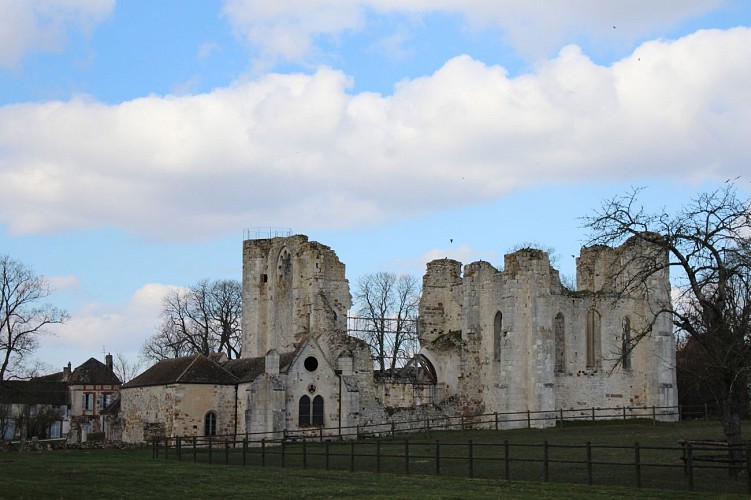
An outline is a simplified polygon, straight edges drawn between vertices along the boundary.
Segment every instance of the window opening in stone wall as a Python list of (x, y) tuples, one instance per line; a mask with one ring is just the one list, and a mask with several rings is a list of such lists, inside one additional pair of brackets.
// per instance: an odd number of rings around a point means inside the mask
[(586, 325), (586, 355), (587, 368), (595, 368), (601, 366), (601, 322), (600, 315), (596, 310), (592, 309), (587, 312)]
[(625, 317), (623, 320), (622, 329), (622, 365), (624, 370), (631, 370), (631, 323), (629, 317)]
[(217, 417), (216, 412), (210, 411), (204, 416), (204, 436), (216, 436), (217, 426)]
[(501, 361), (502, 330), (502, 313), (498, 311), (495, 316), (494, 323), (494, 331), (493, 335), (494, 343), (494, 359), (497, 361)]
[(299, 400), (298, 411), (298, 420), (299, 426), (307, 426), (311, 424), (311, 403), (310, 399), (307, 395), (303, 395)]
[(322, 396), (318, 395), (313, 399), (312, 417), (312, 421), (313, 425), (324, 426), (324, 400)]
[(304, 361), (304, 367), (305, 367), (307, 371), (311, 372), (315, 371), (318, 367), (318, 361), (316, 357), (312, 356), (308, 356)]
[(278, 260), (278, 273), (280, 278), (284, 278), (290, 276), (291, 267), (292, 267), (291, 259), (291, 255), (288, 249), (284, 248), (280, 253)]
[(558, 373), (564, 373), (566, 368), (565, 349), (565, 325), (563, 313), (558, 313), (554, 319), (554, 331), (555, 353), (555, 371)]

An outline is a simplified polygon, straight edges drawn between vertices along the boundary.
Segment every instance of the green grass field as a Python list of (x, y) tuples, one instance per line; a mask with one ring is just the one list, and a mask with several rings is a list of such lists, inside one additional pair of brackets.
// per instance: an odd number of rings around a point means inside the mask
[[(355, 472), (349, 472), (351, 465), (351, 443), (330, 443), (330, 470), (323, 470), (323, 445), (306, 443), (306, 468), (302, 467), (302, 444), (286, 445), (282, 469), (280, 447), (267, 447), (266, 466), (260, 466), (260, 449), (251, 449), (247, 466), (224, 466), (224, 450), (215, 449), (209, 466), (206, 451), (201, 449), (194, 464), (191, 450), (184, 448), (181, 462), (176, 461), (173, 449), (167, 458), (152, 459), (151, 448), (124, 450), (70, 450), (0, 454), (0, 498), (209, 498), (251, 496), (257, 498), (598, 498), (606, 497), (675, 498), (705, 498), (710, 490), (714, 497), (747, 491), (745, 476), (738, 480), (729, 479), (724, 471), (715, 477), (697, 477), (697, 493), (686, 493), (685, 477), (680, 467), (644, 471), (643, 489), (612, 486), (624, 480), (627, 485), (632, 478), (632, 468), (594, 466), (595, 487), (586, 483), (586, 467), (579, 464), (550, 463), (550, 483), (541, 483), (542, 475), (539, 463), (521, 461), (512, 463), (512, 477), (528, 481), (503, 481), (498, 459), (499, 444), (506, 440), (513, 445), (549, 442), (550, 460), (580, 458), (580, 448), (551, 448), (590, 441), (595, 445), (622, 445), (625, 451), (632, 454), (634, 440), (655, 449), (641, 458), (644, 463), (664, 461), (679, 465), (681, 460), (673, 448), (679, 439), (701, 439), (722, 437), (717, 423), (691, 423), (650, 425), (644, 423), (581, 425), (560, 429), (533, 430), (444, 432), (409, 436), (410, 475), (403, 474), (405, 438), (381, 442), (382, 465), (380, 474), (372, 472), (374, 457), (356, 457)], [(465, 456), (469, 439), (473, 442), (475, 479), (468, 479)], [(619, 461), (620, 456), (603, 456), (604, 451), (617, 455), (620, 450), (603, 450), (594, 446), (594, 461)], [(512, 448), (519, 458), (539, 455), (540, 447)], [(441, 445), (441, 476), (435, 476), (434, 445), (437, 440)], [(230, 463), (241, 464), (240, 450), (229, 450)], [(374, 446), (374, 440), (355, 444), (364, 454)]]

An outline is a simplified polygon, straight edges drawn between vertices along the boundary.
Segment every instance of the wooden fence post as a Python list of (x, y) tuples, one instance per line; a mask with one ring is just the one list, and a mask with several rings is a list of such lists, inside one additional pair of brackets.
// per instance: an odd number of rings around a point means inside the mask
[(435, 463), (435, 470), (436, 475), (440, 475), (440, 441), (436, 439)]
[(498, 412), (494, 412), (495, 429), (497, 432), (498, 428), (498, 422), (499, 424), (498, 416)]
[(247, 459), (248, 443), (247, 438), (243, 438), (242, 443), (242, 465), (245, 466), (247, 465)]
[(229, 465), (229, 448), (230, 450), (229, 444), (229, 440), (225, 438), (224, 442), (225, 446), (225, 465)]
[(593, 423), (595, 420), (595, 409), (593, 406), (591, 409), (591, 419)]
[(261, 443), (261, 463), (262, 467), (265, 467), (266, 456), (265, 452), (266, 442), (266, 438), (262, 438)]
[(559, 409), (560, 417), (560, 427), (563, 428), (564, 419), (563, 414), (563, 409), (561, 408)]
[(509, 481), (510, 473), (510, 463), (509, 448), (509, 444), (508, 440), (504, 440), (504, 478)]
[(586, 442), (586, 455), (587, 467), (588, 485), (593, 485), (593, 479), (592, 456), (592, 451), (591, 442)]
[(640, 453), (640, 449), (639, 442), (634, 442), (634, 454), (635, 476), (636, 488), (641, 488), (641, 472)]
[(395, 424), (392, 420), (391, 425), (391, 431), (392, 439), (395, 438)]
[(473, 456), (473, 444), (472, 440), (468, 440), (468, 470), (469, 478), (473, 478), (474, 477)]
[(213, 464), (212, 463), (212, 439), (210, 435), (208, 438), (208, 444), (209, 460), (209, 464)]
[(405, 474), (409, 476), (409, 442), (406, 438), (405, 441), (404, 455), (405, 459)]
[(527, 410), (527, 420), (528, 428), (531, 428), (531, 415), (530, 410)]
[(177, 436), (176, 439), (176, 452), (177, 460), (180, 461), (181, 461), (181, 440), (180, 436)]
[(197, 437), (195, 436), (193, 436), (192, 442), (193, 460), (194, 464), (197, 460)]
[(169, 438), (165, 436), (165, 440), (164, 438), (165, 444), (165, 452), (164, 454), (165, 458), (165, 462), (168, 458), (169, 441)]

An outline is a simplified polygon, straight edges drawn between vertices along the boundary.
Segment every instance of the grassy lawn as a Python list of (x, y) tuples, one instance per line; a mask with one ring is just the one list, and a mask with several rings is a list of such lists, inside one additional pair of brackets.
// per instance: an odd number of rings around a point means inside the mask
[[(329, 443), (330, 470), (322, 470), (325, 445), (306, 443), (306, 468), (302, 468), (302, 444), (286, 445), (282, 469), (280, 447), (267, 448), (266, 467), (260, 467), (260, 449), (251, 448), (248, 466), (224, 466), (224, 450), (213, 450), (213, 465), (208, 464), (205, 449), (198, 456), (199, 463), (193, 463), (192, 450), (184, 448), (182, 462), (175, 461), (173, 449), (168, 460), (151, 458), (151, 449), (119, 450), (72, 450), (0, 454), (0, 498), (208, 498), (250, 496), (257, 498), (559, 498), (637, 497), (642, 498), (706, 498), (706, 492), (745, 491), (745, 477), (738, 481), (729, 480), (724, 472), (715, 478), (697, 478), (697, 493), (688, 494), (682, 468), (644, 469), (643, 490), (610, 485), (616, 483), (633, 481), (633, 469), (603, 465), (593, 466), (595, 485), (573, 484), (586, 482), (586, 467), (580, 464), (551, 463), (549, 476), (552, 481), (568, 481), (545, 483), (500, 480), (503, 476), (498, 453), (505, 439), (512, 445), (550, 443), (549, 456), (551, 460), (581, 458), (582, 449), (553, 447), (587, 442), (600, 445), (623, 445), (626, 455), (620, 456), (620, 450), (605, 450), (593, 446), (593, 460), (604, 462), (632, 459), (634, 440), (653, 448), (674, 447), (679, 439), (721, 437), (719, 424), (698, 422), (675, 424), (606, 424), (542, 430), (440, 432), (409, 437), (410, 475), (403, 474), (405, 439), (381, 442), (381, 474), (365, 471), (374, 469), (375, 457), (355, 456), (355, 472), (351, 472), (351, 443)], [(542, 480), (541, 464), (523, 461), (525, 457), (540, 457), (541, 446), (512, 446), (512, 455), (522, 460), (512, 463), (511, 479)], [(680, 465), (680, 457), (671, 449), (656, 449), (642, 454), (642, 463), (667, 460)], [(475, 478), (468, 480), (466, 456), (469, 439), (473, 442)], [(367, 455), (376, 446), (373, 440), (355, 444), (357, 454)], [(441, 476), (435, 476), (435, 441), (441, 442)], [(230, 450), (230, 463), (241, 464), (240, 450)], [(710, 485), (715, 480), (737, 486), (704, 488), (702, 480)], [(681, 491), (657, 490), (651, 487), (685, 489)]]

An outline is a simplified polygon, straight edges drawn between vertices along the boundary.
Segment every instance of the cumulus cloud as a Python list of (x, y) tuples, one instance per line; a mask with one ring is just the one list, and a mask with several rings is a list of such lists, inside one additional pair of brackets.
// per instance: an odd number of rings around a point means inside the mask
[(0, 67), (14, 67), (30, 51), (57, 52), (63, 49), (69, 30), (79, 30), (87, 32), (113, 12), (116, 0), (5, 0), (0, 3)]
[(134, 292), (130, 299), (124, 304), (115, 305), (111, 304), (90, 303), (70, 312), (71, 319), (54, 329), (55, 336), (45, 339), (44, 348), (52, 353), (61, 348), (84, 354), (101, 352), (103, 348), (112, 353), (118, 352), (137, 353), (145, 340), (155, 333), (159, 321), (163, 298), (168, 292), (176, 287), (160, 284), (146, 284)]
[(561, 42), (575, 34), (589, 40), (628, 44), (641, 38), (717, 8), (728, 2), (724, 0), (631, 0), (627, 2), (614, 0), (554, 0), (546, 2), (532, 2), (525, 0), (375, 0), (280, 0), (272, 3), (253, 0), (225, 0), (223, 13), (240, 34), (265, 57), (300, 61), (315, 50), (315, 38), (325, 35), (332, 36), (344, 32), (357, 30), (366, 25), (368, 15), (387, 14), (427, 14), (439, 12), (459, 15), (466, 19), (468, 25), (477, 29), (494, 28), (501, 30), (505, 39), (525, 56), (538, 58), (560, 47)]
[(146, 97), (110, 106), (81, 97), (66, 101), (0, 106), (0, 219), (15, 233), (39, 233), (66, 229), (113, 226), (166, 239), (199, 239), (248, 227), (272, 225), (310, 229), (354, 226), (490, 200), (522, 187), (543, 183), (635, 179), (659, 176), (683, 179), (730, 178), (744, 173), (751, 120), (751, 29), (738, 28), (725, 31), (702, 31), (675, 41), (653, 41), (640, 45), (632, 55), (610, 66), (597, 65), (576, 46), (566, 46), (555, 58), (539, 63), (533, 72), (511, 78), (502, 67), (486, 65), (467, 56), (453, 58), (434, 74), (400, 83), (391, 96), (349, 92), (350, 82), (345, 74), (324, 67), (311, 74), (272, 74), (199, 95)]

